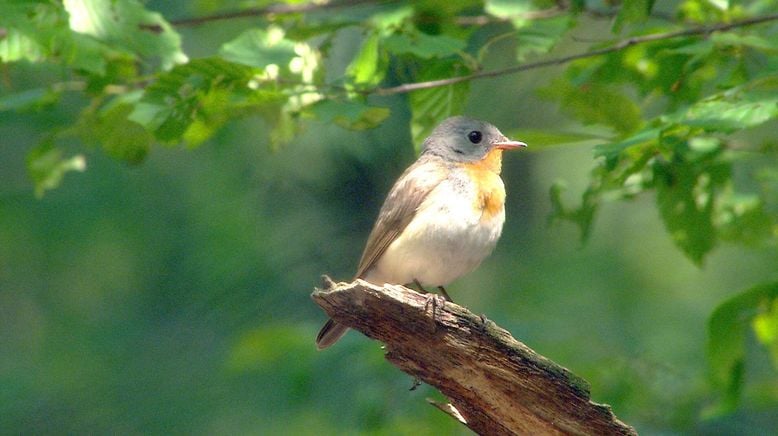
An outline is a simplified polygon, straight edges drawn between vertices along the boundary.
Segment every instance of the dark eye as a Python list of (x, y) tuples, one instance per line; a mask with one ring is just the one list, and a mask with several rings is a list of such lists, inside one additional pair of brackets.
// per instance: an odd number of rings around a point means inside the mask
[(467, 136), (470, 141), (474, 144), (477, 144), (481, 142), (482, 138), (482, 133), (479, 131), (470, 131)]

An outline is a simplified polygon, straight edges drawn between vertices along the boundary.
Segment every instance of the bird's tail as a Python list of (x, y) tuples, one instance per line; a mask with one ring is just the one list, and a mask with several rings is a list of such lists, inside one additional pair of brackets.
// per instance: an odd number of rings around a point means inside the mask
[(340, 339), (345, 334), (348, 329), (348, 327), (338, 323), (331, 319), (329, 319), (324, 325), (319, 332), (316, 339), (317, 349), (322, 350), (332, 345)]

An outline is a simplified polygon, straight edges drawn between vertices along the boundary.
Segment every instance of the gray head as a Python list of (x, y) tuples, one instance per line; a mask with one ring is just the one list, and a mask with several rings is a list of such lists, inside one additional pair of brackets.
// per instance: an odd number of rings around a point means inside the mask
[(496, 127), (489, 123), (460, 116), (455, 116), (442, 121), (425, 140), (422, 146), (422, 153), (436, 155), (453, 162), (472, 162), (482, 160), (492, 149), (512, 149), (527, 146), (523, 142), (509, 140)]

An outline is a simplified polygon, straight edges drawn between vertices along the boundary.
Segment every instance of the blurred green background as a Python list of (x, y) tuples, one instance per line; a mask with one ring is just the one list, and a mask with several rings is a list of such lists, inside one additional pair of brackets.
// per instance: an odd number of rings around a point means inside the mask
[[(61, 187), (36, 200), (25, 170), (25, 156), (51, 126), (70, 123), (83, 103), (76, 96), (50, 111), (0, 115), (0, 433), (413, 434), (468, 434), (467, 430), (424, 401), (441, 396), (427, 385), (411, 392), (412, 379), (384, 361), (379, 344), (353, 332), (331, 349), (317, 353), (312, 339), (326, 316), (308, 297), (322, 273), (343, 280), (350, 279), (386, 191), (414, 157), (404, 96), (374, 100), (392, 109), (392, 116), (377, 129), (357, 133), (312, 121), (291, 144), (273, 152), (268, 145), (268, 127), (253, 116), (233, 122), (197, 150), (156, 147), (142, 165), (131, 167), (92, 150), (85, 174), (68, 174)], [(644, 434), (769, 434), (778, 427), (775, 403), (778, 387), (765, 350), (750, 342), (743, 402), (734, 415), (706, 418), (706, 410), (717, 399), (707, 380), (705, 349), (707, 317), (723, 299), (754, 284), (776, 278), (777, 250), (721, 245), (698, 269), (674, 246), (662, 224), (652, 194), (602, 207), (589, 242), (581, 245), (576, 227), (568, 224), (547, 225), (550, 185), (560, 178), (568, 183), (567, 199), (577, 202), (593, 163), (591, 145), (549, 147), (531, 142), (529, 149), (505, 156), (503, 174), (507, 190), (507, 222), (497, 250), (478, 270), (448, 287), (453, 299), (511, 331), (516, 338), (591, 382), (593, 400), (611, 404), (617, 416)], [(491, 122), (518, 140), (523, 129), (575, 129), (551, 102), (539, 99), (533, 90), (548, 83), (557, 70), (547, 69), (473, 83), (466, 114)], [(181, 30), (190, 57), (210, 52), (250, 24), (231, 22)], [(6, 74), (22, 90), (57, 73), (18, 65)], [(345, 33), (338, 46), (349, 54), (359, 43), (358, 35)], [(148, 5), (172, 17), (184, 11), (158, 1)], [(773, 121), (748, 135), (770, 137), (778, 127)], [(507, 64), (496, 47), (488, 66)], [(747, 160), (735, 170), (749, 172)]]

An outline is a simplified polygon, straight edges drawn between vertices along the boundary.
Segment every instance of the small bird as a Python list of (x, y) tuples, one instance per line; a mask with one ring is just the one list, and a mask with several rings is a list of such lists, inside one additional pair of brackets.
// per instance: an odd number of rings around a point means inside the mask
[[(472, 271), (492, 252), (501, 233), (505, 218), (505, 188), (500, 176), (503, 151), (527, 146), (524, 142), (508, 140), (494, 125), (462, 116), (447, 118), (423, 142), (421, 155), (400, 177), (389, 192), (369, 237), (360, 261), (356, 277), (377, 285), (390, 284), (423, 284), (437, 286), (449, 301), (448, 295), (443, 287), (459, 277)], [(344, 335), (348, 328), (330, 319), (321, 329), (316, 339), (318, 349), (328, 348)]]

